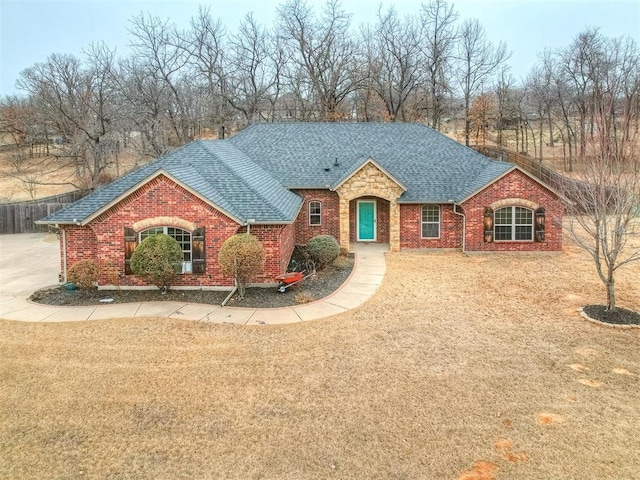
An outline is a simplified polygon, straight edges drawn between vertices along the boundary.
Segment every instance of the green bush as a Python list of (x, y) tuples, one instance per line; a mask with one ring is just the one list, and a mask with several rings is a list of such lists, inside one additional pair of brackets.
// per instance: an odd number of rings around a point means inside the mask
[(240, 298), (244, 298), (244, 296), (247, 284), (258, 274), (264, 269), (265, 253), (262, 245), (255, 236), (245, 233), (241, 233), (228, 238), (223, 244), (220, 250), (218, 258), (222, 273), (226, 275), (231, 276), (235, 279)]
[(340, 246), (334, 237), (330, 235), (318, 235), (309, 240), (306, 246), (307, 251), (315, 263), (317, 269), (322, 269), (336, 259), (340, 253)]
[(94, 288), (94, 284), (97, 280), (98, 270), (98, 266), (96, 262), (92, 260), (87, 259), (76, 262), (68, 269), (67, 276), (68, 281), (72, 283), (82, 290), (89, 290)]
[(131, 268), (134, 274), (145, 277), (146, 281), (158, 287), (162, 292), (166, 292), (169, 288), (175, 275), (182, 273), (183, 254), (179, 243), (173, 238), (165, 234), (155, 234), (144, 239), (133, 252), (131, 259)]

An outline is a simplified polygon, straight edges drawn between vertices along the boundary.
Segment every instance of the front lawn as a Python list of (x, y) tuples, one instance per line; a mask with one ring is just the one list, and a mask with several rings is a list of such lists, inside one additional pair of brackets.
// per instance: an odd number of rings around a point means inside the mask
[[(569, 478), (634, 479), (640, 470), (640, 347), (640, 329), (617, 330), (585, 322), (575, 310), (580, 306), (605, 301), (605, 294), (587, 257), (571, 246), (561, 254), (483, 255), (464, 257), (460, 252), (389, 254), (386, 279), (377, 294), (362, 307), (331, 319), (289, 325), (252, 327), (161, 319), (130, 319), (59, 324), (0, 322), (0, 478), (307, 479), (327, 478), (432, 479), (478, 478), (515, 479)], [(640, 312), (640, 277), (637, 264), (618, 272), (618, 305)]]

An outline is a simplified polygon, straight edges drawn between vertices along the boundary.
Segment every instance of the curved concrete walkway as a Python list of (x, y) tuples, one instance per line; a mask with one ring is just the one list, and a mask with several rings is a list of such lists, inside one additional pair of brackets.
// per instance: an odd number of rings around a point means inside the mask
[(386, 269), (384, 254), (388, 249), (388, 245), (370, 244), (355, 244), (352, 249), (357, 256), (352, 274), (341, 288), (328, 297), (312, 303), (274, 309), (224, 307), (213, 305), (158, 301), (153, 302), (71, 307), (43, 305), (26, 300), (34, 290), (55, 284), (59, 268), (59, 248), (56, 240), (41, 234), (0, 236), (0, 319), (30, 322), (55, 322), (80, 321), (129, 317), (158, 317), (177, 318), (217, 323), (227, 323), (247, 325), (261, 325), (291, 323), (318, 319), (341, 313), (360, 306), (374, 294), (383, 280)]

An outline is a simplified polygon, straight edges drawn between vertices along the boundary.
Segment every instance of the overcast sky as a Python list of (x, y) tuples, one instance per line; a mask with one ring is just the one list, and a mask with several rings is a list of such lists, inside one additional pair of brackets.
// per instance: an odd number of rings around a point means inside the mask
[[(283, 2), (275, 0), (160, 0), (155, 1), (123, 0), (0, 0), (0, 95), (20, 93), (15, 86), (19, 73), (37, 62), (43, 62), (51, 53), (65, 53), (80, 55), (83, 48), (94, 42), (103, 41), (123, 56), (128, 53), (128, 19), (142, 11), (164, 19), (169, 18), (180, 27), (187, 27), (191, 17), (197, 14), (199, 4), (211, 5), (212, 15), (220, 18), (229, 29), (234, 30), (241, 18), (247, 13), (253, 11), (261, 22), (270, 26), (275, 15), (276, 6)], [(604, 35), (611, 37), (629, 35), (640, 43), (640, 0), (458, 0), (453, 2), (461, 18), (478, 18), (493, 41), (505, 41), (513, 54), (509, 62), (517, 78), (524, 77), (536, 60), (536, 55), (544, 49), (564, 46), (588, 26), (599, 27)], [(393, 4), (401, 14), (418, 14), (421, 0), (343, 0), (344, 9), (353, 14), (353, 25), (374, 21), (378, 6), (382, 3), (385, 7)], [(308, 0), (311, 5), (322, 5), (323, 0)]]

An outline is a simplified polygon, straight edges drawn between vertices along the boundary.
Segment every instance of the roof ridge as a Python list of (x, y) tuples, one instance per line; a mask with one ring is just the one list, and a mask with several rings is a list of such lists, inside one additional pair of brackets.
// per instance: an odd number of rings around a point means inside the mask
[[(286, 216), (287, 212), (285, 208), (278, 203), (274, 203), (268, 196), (264, 194), (263, 190), (255, 188), (248, 180), (247, 176), (243, 175), (238, 171), (237, 166), (232, 163), (226, 155), (219, 155), (210, 149), (200, 145), (210, 155), (215, 155), (233, 174), (238, 180), (258, 197), (281, 215)], [(244, 157), (251, 165), (255, 169), (260, 171), (265, 177), (269, 179), (275, 184), (284, 190), (290, 191), (283, 185), (269, 172), (260, 166), (256, 161), (243, 151), (234, 146), (234, 145), (223, 140), (207, 140), (212, 144), (217, 143), (230, 150), (240, 158)]]

